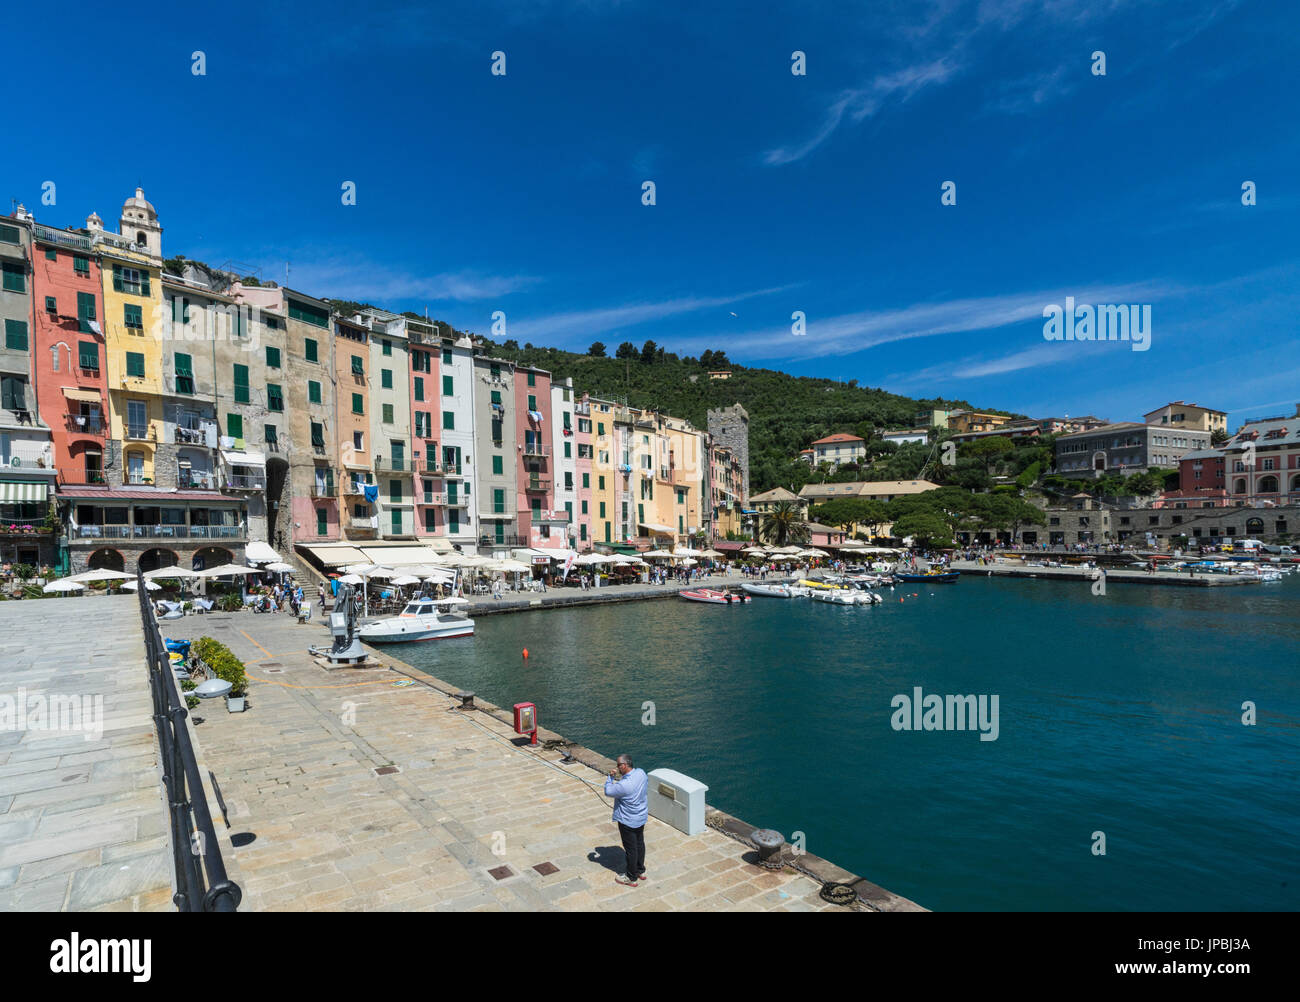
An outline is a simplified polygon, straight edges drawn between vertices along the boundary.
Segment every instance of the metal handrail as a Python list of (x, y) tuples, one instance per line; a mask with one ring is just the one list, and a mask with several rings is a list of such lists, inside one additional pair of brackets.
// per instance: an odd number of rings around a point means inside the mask
[[(189, 713), (181, 701), (176, 682), (147, 591), (143, 571), (137, 570), (137, 585), (148, 661), (155, 723), (159, 739), (164, 785), (169, 805), (176, 890), (172, 900), (180, 912), (237, 912), (243, 891), (227, 876), (185, 719)], [(191, 800), (186, 784), (196, 794)]]

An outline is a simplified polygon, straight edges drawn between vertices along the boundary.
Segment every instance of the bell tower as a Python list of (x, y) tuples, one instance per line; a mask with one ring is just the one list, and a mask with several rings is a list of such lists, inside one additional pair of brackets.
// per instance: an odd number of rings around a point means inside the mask
[(157, 220), (157, 214), (152, 204), (145, 199), (142, 187), (137, 187), (134, 196), (127, 199), (124, 203), (119, 225), (120, 234), (131, 241), (132, 245), (139, 251), (161, 260), (161, 237), (162, 229)]

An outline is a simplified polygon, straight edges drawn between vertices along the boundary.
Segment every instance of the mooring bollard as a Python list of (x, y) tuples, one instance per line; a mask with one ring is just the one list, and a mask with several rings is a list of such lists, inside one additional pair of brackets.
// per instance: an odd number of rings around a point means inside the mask
[(759, 858), (759, 865), (769, 869), (781, 869), (783, 865), (782, 858), (782, 850), (785, 844), (785, 840), (782, 834), (773, 830), (757, 830), (752, 832), (750, 838), (758, 846)]
[(476, 709), (474, 703), (475, 693), (466, 691), (456, 693), (456, 697), (461, 700), (461, 704), (460, 709), (465, 710), (472, 710)]

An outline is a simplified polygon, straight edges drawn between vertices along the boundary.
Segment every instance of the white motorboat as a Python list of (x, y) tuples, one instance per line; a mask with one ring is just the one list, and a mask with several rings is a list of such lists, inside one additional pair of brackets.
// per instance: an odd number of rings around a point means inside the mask
[(388, 643), (429, 640), (474, 635), (474, 621), (457, 609), (470, 603), (464, 598), (451, 597), (446, 598), (422, 598), (411, 601), (399, 616), (364, 624), (357, 631), (358, 638), (367, 643)]
[(813, 600), (832, 604), (849, 605), (857, 605), (857, 593), (847, 589), (838, 589), (826, 588), (824, 589), (813, 589), (810, 596)]
[(749, 595), (783, 598), (792, 598), (792, 593), (790, 587), (782, 583), (762, 584), (742, 582), (740, 587)]

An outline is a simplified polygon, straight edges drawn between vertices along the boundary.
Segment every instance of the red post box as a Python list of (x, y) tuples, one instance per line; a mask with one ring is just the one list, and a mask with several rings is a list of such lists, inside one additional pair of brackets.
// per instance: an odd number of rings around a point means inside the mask
[(514, 704), (514, 726), (517, 734), (531, 734), (531, 745), (537, 745), (537, 715), (535, 703), (527, 702)]

